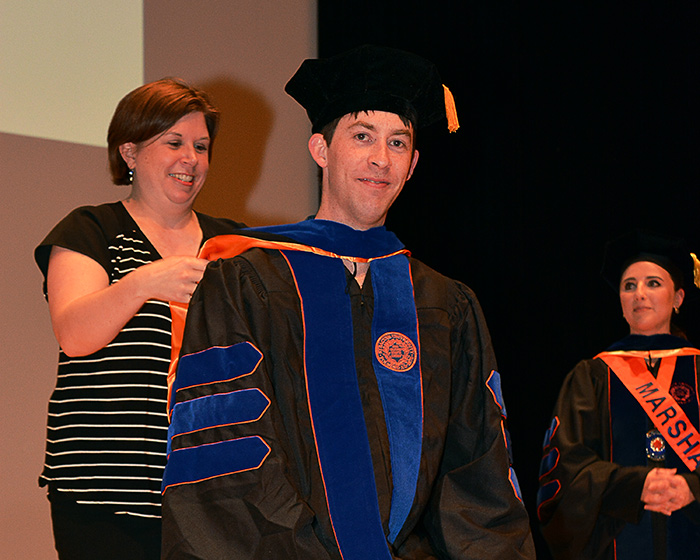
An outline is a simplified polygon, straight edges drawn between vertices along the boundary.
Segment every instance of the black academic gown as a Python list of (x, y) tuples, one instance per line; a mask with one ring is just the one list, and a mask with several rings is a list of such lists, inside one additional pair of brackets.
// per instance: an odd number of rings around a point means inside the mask
[[(304, 377), (303, 326), (299, 296), (287, 261), (278, 250), (252, 249), (240, 256), (210, 264), (190, 305), (181, 356), (206, 356), (210, 348), (229, 348), (239, 343), (252, 343), (262, 356), (253, 373), (203, 388), (181, 389), (172, 402), (216, 392), (258, 390), (270, 401), (261, 416), (252, 421), (179, 436), (172, 441), (172, 450), (235, 438), (262, 438), (270, 450), (259, 466), (231, 474), (164, 488), (164, 559), (341, 559), (332, 525), (317, 456)], [(486, 383), (496, 366), (490, 339), (479, 305), (472, 291), (411, 258), (411, 271), (419, 327), (424, 420), (419, 475), (412, 507), (396, 540), (387, 545), (393, 558), (523, 559), (535, 557), (526, 511), (517, 494), (505, 443), (501, 411)], [(381, 522), (387, 535), (391, 503), (392, 477), (386, 424), (372, 366), (371, 345), (367, 340), (374, 304), (370, 270), (362, 291), (350, 274), (347, 278), (353, 321), (355, 365), (372, 458)]]

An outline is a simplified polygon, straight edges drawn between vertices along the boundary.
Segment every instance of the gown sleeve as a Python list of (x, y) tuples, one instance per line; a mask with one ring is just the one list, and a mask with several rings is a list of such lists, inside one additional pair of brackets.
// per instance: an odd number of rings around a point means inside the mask
[(427, 528), (439, 558), (472, 559), (497, 558), (501, 560), (536, 558), (530, 530), (529, 519), (519, 495), (519, 488), (511, 463), (505, 421), (506, 417), (491, 339), (479, 302), (471, 290), (460, 284), (460, 304), (452, 315), (451, 356), (452, 369), (451, 408), (448, 420), (444, 450), (427, 517)]
[[(243, 257), (210, 263), (190, 304), (175, 385), (171, 448), (163, 486), (163, 558), (251, 559), (336, 558), (326, 552), (337, 548), (331, 540), (323, 498), (309, 489), (322, 486), (310, 465), (316, 458), (298, 453), (313, 435), (305, 420), (303, 386), (295, 373), (302, 370), (299, 349), (302, 340), (298, 326), (299, 303), (283, 290), (276, 290), (275, 266), (268, 266), (264, 284), (248, 260), (250, 255), (262, 262), (270, 256), (256, 248)], [(199, 414), (195, 403), (210, 398)], [(189, 450), (203, 451), (200, 457), (186, 457)], [(222, 448), (208, 455), (203, 454), (215, 444)], [(205, 426), (197, 425), (207, 414), (212, 415)], [(184, 429), (178, 429), (179, 419), (184, 419)], [(217, 470), (218, 459), (226, 466)], [(195, 474), (187, 475), (191, 466)]]

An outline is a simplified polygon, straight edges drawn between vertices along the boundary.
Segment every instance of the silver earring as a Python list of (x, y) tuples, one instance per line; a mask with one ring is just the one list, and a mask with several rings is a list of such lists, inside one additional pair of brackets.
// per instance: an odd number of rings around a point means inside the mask
[(133, 169), (129, 169), (129, 183), (133, 183), (133, 179), (134, 173)]

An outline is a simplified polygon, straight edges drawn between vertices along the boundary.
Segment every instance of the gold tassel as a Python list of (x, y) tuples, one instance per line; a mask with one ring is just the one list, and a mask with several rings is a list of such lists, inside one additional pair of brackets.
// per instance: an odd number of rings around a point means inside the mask
[(700, 261), (696, 255), (695, 253), (690, 253), (691, 256), (693, 260), (694, 266), (694, 283), (699, 289), (700, 287)]
[(454, 98), (452, 94), (448, 88), (443, 83), (445, 102), (445, 106), (449, 132), (456, 132), (459, 128), (459, 124), (456, 109)]

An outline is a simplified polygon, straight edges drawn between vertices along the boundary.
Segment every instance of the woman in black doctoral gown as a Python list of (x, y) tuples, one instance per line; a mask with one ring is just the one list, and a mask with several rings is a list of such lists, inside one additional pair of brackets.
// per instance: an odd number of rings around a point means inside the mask
[(555, 407), (551, 424), (545, 438), (538, 497), (538, 516), (544, 536), (555, 559), (678, 560), (700, 559), (700, 452), (698, 384), (699, 350), (673, 333), (672, 316), (693, 291), (693, 259), (681, 240), (636, 231), (608, 243), (603, 271), (604, 278), (618, 291), (623, 313), (631, 333), (592, 359), (581, 361), (566, 378)]

